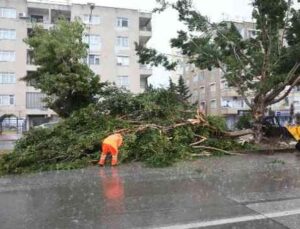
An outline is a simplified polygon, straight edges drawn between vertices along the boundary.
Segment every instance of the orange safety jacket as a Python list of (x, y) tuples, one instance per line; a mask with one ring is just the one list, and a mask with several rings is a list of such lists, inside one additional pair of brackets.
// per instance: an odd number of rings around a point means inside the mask
[(103, 140), (103, 144), (107, 144), (111, 146), (118, 151), (118, 148), (122, 145), (123, 141), (123, 138), (121, 134), (114, 134), (109, 136)]

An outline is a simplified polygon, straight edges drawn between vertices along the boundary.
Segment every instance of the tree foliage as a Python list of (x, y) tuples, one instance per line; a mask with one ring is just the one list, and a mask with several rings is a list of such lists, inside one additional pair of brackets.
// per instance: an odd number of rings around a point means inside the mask
[(169, 78), (169, 83), (168, 88), (170, 91), (175, 93), (177, 91), (177, 87), (175, 83), (173, 82), (171, 78)]
[(180, 97), (183, 101), (187, 102), (190, 97), (192, 96), (187, 85), (186, 85), (182, 76), (181, 74), (178, 81), (177, 91)]
[(212, 147), (217, 141), (219, 146), (229, 149), (239, 149), (244, 147), (229, 139), (219, 139), (218, 134), (225, 129), (224, 120), (219, 118), (209, 118), (209, 124), (215, 128), (211, 129), (208, 125), (177, 125), (195, 116), (195, 111), (194, 107), (189, 107), (190, 111), (187, 110), (187, 105), (178, 99), (177, 95), (165, 89), (156, 89), (137, 95), (109, 86), (106, 96), (100, 101), (74, 112), (68, 117), (52, 128), (47, 129), (33, 128), (17, 142), (13, 153), (0, 157), (0, 174), (11, 174), (35, 171), (69, 169), (80, 168), (89, 165), (91, 160), (99, 159), (100, 141), (116, 130), (123, 129), (129, 129), (124, 135), (124, 146), (120, 148), (120, 162), (139, 161), (155, 167), (168, 166), (179, 160), (191, 158), (191, 153), (198, 152), (190, 144), (198, 140), (199, 136), (211, 137), (205, 144)]
[(24, 77), (25, 81), (33, 83), (36, 88), (41, 90), (47, 96), (45, 100), (48, 107), (55, 111), (60, 117), (68, 117), (72, 112), (84, 107), (97, 100), (97, 95), (105, 84), (99, 82), (99, 76), (95, 75), (85, 63), (87, 52), (87, 45), (83, 41), (84, 26), (78, 21), (70, 22), (61, 19), (54, 27), (49, 30), (45, 30), (40, 26), (33, 28), (33, 36), (29, 37), (25, 41), (32, 50), (34, 62), (38, 67), (36, 71)]
[[(185, 24), (187, 29), (178, 31), (178, 36), (171, 40), (171, 46), (182, 51), (182, 54), (189, 58), (189, 62), (202, 69), (210, 69), (217, 68), (221, 69), (230, 86), (234, 86), (250, 108), (255, 122), (256, 137), (259, 141), (261, 137), (261, 124), (266, 108), (271, 105), (280, 101), (285, 98), (295, 85), (300, 84), (300, 29), (300, 11), (292, 8), (292, 2), (283, 0), (252, 0), (253, 11), (252, 15), (256, 22), (255, 27), (256, 35), (245, 39), (244, 39), (239, 32), (235, 24), (231, 22), (212, 23), (205, 16), (193, 9), (191, 0), (178, 0), (174, 3), (169, 3), (164, 0), (156, 0), (161, 4), (161, 8), (155, 9), (155, 12), (163, 12), (167, 7), (171, 7), (177, 11), (179, 15), (179, 20)], [(149, 53), (149, 57), (143, 55), (139, 62), (155, 63), (156, 66), (163, 58), (165, 60), (160, 63), (168, 69), (172, 69), (174, 64), (161, 54), (155, 56), (153, 50), (144, 47), (145, 52)], [(143, 53), (143, 48), (139, 47), (137, 54)]]
[(169, 80), (169, 85), (168, 90), (172, 93), (176, 94), (178, 99), (184, 103), (188, 104), (189, 103), (188, 99), (192, 96), (187, 85), (186, 84), (182, 76), (183, 75), (181, 75), (178, 80), (177, 85), (173, 82), (171, 78)]

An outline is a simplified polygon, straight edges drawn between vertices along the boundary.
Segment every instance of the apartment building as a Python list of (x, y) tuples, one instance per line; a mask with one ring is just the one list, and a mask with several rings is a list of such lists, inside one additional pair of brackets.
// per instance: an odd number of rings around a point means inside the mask
[(176, 62), (177, 64), (174, 70), (170, 72), (170, 79), (174, 82), (172, 83), (178, 84), (178, 81), (181, 76), (184, 78), (182, 79), (186, 79), (186, 77), (190, 72), (192, 65), (188, 64), (187, 65), (188, 58), (182, 55), (180, 50), (173, 48), (171, 51), (170, 59), (172, 62)]
[(56, 116), (54, 112), (46, 108), (42, 100), (45, 96), (29, 84), (19, 80), (30, 72), (36, 70), (37, 66), (34, 65), (29, 48), (23, 41), (26, 37), (30, 36), (33, 27), (37, 24), (41, 25), (46, 29), (51, 28), (59, 18), (63, 17), (68, 20), (80, 19), (86, 26), (84, 39), (89, 45), (87, 63), (94, 72), (100, 75), (102, 81), (114, 82), (117, 86), (126, 88), (135, 93), (143, 92), (147, 85), (147, 79), (152, 73), (151, 69), (138, 63), (138, 57), (135, 52), (135, 48), (134, 43), (146, 44), (151, 37), (152, 33), (151, 24), (151, 13), (143, 12), (137, 10), (99, 6), (92, 4), (72, 4), (66, 0), (0, 0), (0, 115), (7, 114), (13, 114), (26, 121), (28, 127), (33, 125), (37, 125), (46, 121), (52, 119)]
[[(219, 115), (225, 117), (229, 128), (234, 128), (236, 122), (241, 114), (249, 109), (249, 108), (234, 87), (229, 87), (227, 82), (223, 75), (222, 71), (220, 69), (204, 70), (197, 69), (195, 66), (191, 65), (188, 69), (189, 69), (184, 76), (186, 82), (189, 87), (192, 94), (191, 101), (192, 103), (198, 102), (200, 108), (210, 115)], [(250, 22), (234, 22), (238, 30), (244, 39), (247, 39), (251, 37), (256, 36), (255, 24)]]

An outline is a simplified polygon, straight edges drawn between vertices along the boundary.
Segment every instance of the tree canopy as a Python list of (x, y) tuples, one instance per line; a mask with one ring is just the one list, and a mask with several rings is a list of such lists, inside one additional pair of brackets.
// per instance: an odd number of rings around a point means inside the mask
[(34, 62), (38, 66), (37, 71), (27, 75), (23, 80), (33, 83), (35, 88), (39, 89), (47, 96), (45, 100), (47, 106), (56, 112), (60, 117), (68, 117), (73, 112), (88, 105), (95, 100), (97, 95), (105, 83), (100, 83), (99, 77), (92, 72), (85, 62), (87, 55), (87, 45), (83, 41), (84, 26), (79, 21), (69, 22), (61, 19), (54, 27), (49, 30), (45, 30), (40, 26), (36, 26), (33, 30), (33, 35), (25, 40), (32, 50)]
[[(219, 23), (214, 23), (193, 8), (191, 0), (179, 0), (171, 4), (164, 0), (157, 0), (162, 6), (154, 10), (156, 12), (163, 12), (168, 6), (178, 11), (179, 20), (185, 24), (187, 29), (179, 31), (177, 37), (171, 40), (171, 47), (181, 50), (182, 54), (189, 58), (189, 62), (201, 69), (207, 69), (218, 68), (222, 70), (224, 76), (228, 82), (229, 86), (234, 86), (251, 110), (256, 124), (256, 133), (261, 132), (261, 122), (264, 114), (267, 107), (280, 101), (288, 95), (294, 86), (300, 83), (300, 11), (293, 8), (292, 1), (278, 0), (252, 0), (253, 11), (252, 15), (255, 22), (255, 33), (253, 36), (246, 38), (242, 36), (234, 22), (223, 21)], [(162, 54), (156, 53), (151, 49), (140, 46), (136, 46), (137, 52), (140, 57), (140, 62), (144, 64), (149, 64), (156, 65), (160, 63), (168, 69), (173, 69), (176, 63), (170, 61)], [(261, 135), (256, 137), (260, 139)]]

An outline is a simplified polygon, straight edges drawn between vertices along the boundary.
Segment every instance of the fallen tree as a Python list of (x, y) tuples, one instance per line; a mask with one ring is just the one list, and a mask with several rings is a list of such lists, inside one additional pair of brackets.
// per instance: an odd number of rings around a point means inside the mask
[(125, 145), (121, 149), (120, 162), (139, 161), (155, 167), (171, 165), (179, 160), (190, 159), (195, 154), (208, 151), (212, 154), (227, 154), (231, 150), (239, 150), (248, 146), (239, 144), (235, 140), (228, 136), (223, 119), (218, 117), (207, 117), (188, 104), (179, 99), (175, 93), (165, 89), (160, 89), (148, 91), (139, 95), (135, 95), (109, 86), (108, 91), (99, 102), (75, 112), (69, 117), (63, 120), (57, 125), (50, 129), (33, 128), (17, 142), (14, 152), (3, 156), (0, 160), (0, 174), (10, 174), (34, 171), (69, 169), (85, 167), (92, 161), (96, 161), (99, 157), (100, 141), (108, 135), (116, 131), (124, 133)]

